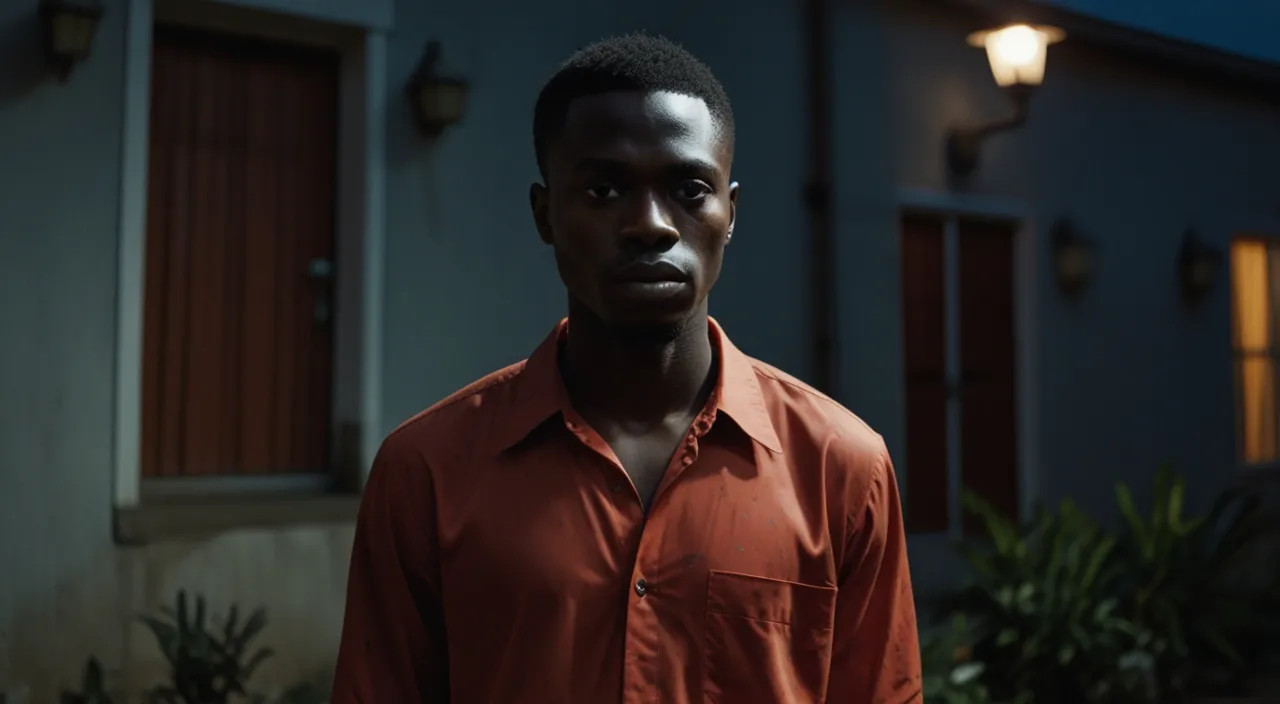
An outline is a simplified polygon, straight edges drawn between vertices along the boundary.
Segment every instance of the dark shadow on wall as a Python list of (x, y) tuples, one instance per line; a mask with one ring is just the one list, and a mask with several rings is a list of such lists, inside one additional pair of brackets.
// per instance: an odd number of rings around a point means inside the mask
[(0, 108), (26, 95), (45, 80), (55, 80), (44, 62), (41, 25), (36, 5), (32, 1), (30, 11), (5, 19), (0, 19)]

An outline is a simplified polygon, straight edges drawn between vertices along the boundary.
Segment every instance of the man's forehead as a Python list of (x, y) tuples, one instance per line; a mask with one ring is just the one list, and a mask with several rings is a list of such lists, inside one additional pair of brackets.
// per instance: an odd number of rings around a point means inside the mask
[(591, 141), (651, 137), (658, 138), (681, 137), (696, 141), (714, 142), (718, 136), (718, 127), (706, 104), (701, 98), (669, 92), (613, 91), (578, 98), (569, 105), (563, 132), (570, 141)]
[(618, 91), (582, 97), (570, 105), (564, 128), (559, 136), (552, 160), (571, 168), (608, 161), (619, 163), (649, 162), (690, 166), (695, 164), (710, 165), (719, 170), (728, 170), (732, 149), (726, 149), (718, 123), (701, 98), (668, 92)]

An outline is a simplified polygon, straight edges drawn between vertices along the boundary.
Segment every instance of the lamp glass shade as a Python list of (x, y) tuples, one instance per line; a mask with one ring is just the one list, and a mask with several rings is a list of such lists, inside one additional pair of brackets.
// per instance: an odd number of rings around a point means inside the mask
[(56, 56), (77, 61), (87, 58), (91, 50), (93, 40), (100, 17), (99, 13), (73, 7), (55, 9), (50, 18), (50, 50)]
[(996, 29), (975, 33), (967, 39), (971, 45), (985, 48), (993, 76), (997, 84), (1002, 87), (1009, 87), (1018, 85), (1037, 86), (1043, 82), (1044, 78), (1048, 46), (1064, 38), (1062, 31), (1051, 27), (1038, 27), (1025, 24), (1013, 24)]
[(1059, 245), (1056, 255), (1056, 262), (1059, 279), (1070, 284), (1076, 284), (1089, 278), (1092, 272), (1093, 266), (1092, 251), (1086, 244), (1076, 242)]
[(441, 127), (456, 124), (461, 120), (465, 111), (467, 94), (467, 85), (458, 79), (434, 78), (423, 82), (416, 90), (416, 97), (420, 119), (426, 124), (435, 127)]
[(1194, 259), (1188, 267), (1187, 276), (1187, 284), (1193, 291), (1198, 293), (1206, 291), (1212, 287), (1217, 273), (1218, 263), (1213, 257), (1202, 256)]

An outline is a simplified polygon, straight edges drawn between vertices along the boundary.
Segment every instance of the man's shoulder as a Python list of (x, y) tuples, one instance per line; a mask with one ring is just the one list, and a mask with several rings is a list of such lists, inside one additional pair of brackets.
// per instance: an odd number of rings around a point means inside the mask
[(391, 432), (383, 443), (384, 449), (398, 448), (422, 450), (426, 447), (454, 441), (472, 440), (476, 429), (492, 427), (494, 413), (512, 401), (512, 383), (524, 370), (527, 360), (523, 360), (477, 379), (402, 422)]
[(827, 495), (838, 504), (838, 513), (851, 518), (862, 515), (868, 501), (879, 495), (872, 490), (878, 486), (883, 488), (896, 480), (884, 438), (858, 416), (831, 397), (789, 374), (758, 360), (752, 360), (764, 400), (779, 431), (785, 430), (784, 451), (800, 458), (813, 458), (792, 471), (808, 471), (820, 466)]
[(881, 463), (888, 456), (883, 437), (860, 417), (830, 396), (788, 373), (757, 359), (750, 358), (761, 392), (775, 422), (795, 431), (788, 434), (788, 442), (811, 443), (824, 452), (827, 458), (848, 466), (868, 466)]

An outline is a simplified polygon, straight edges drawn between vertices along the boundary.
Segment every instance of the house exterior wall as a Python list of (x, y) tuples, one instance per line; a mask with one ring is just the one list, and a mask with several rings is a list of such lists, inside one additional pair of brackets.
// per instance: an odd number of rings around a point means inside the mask
[[(1280, 108), (1264, 97), (1219, 88), (1209, 81), (1173, 75), (1157, 67), (1103, 53), (1069, 40), (1050, 49), (1046, 81), (1032, 101), (1029, 121), (1022, 129), (990, 138), (971, 188), (974, 199), (995, 198), (1026, 208), (1034, 223), (1033, 324), (1035, 407), (1034, 429), (1036, 498), (1052, 503), (1068, 496), (1107, 519), (1113, 514), (1113, 482), (1126, 480), (1140, 497), (1147, 495), (1155, 468), (1167, 461), (1188, 476), (1193, 504), (1202, 506), (1240, 471), (1236, 461), (1234, 376), (1230, 344), (1230, 301), (1227, 269), (1206, 299), (1195, 310), (1183, 306), (1176, 284), (1176, 260), (1184, 230), (1193, 225), (1204, 239), (1223, 249), (1244, 224), (1280, 217), (1280, 173), (1271, 167), (1280, 159)], [(946, 190), (942, 145), (947, 127), (980, 123), (1008, 115), (1011, 107), (991, 79), (985, 55), (962, 41), (973, 21), (923, 2), (895, 2), (886, 15), (887, 52), (893, 181), (900, 189)], [(1056, 287), (1047, 229), (1057, 217), (1069, 217), (1079, 233), (1095, 240), (1097, 268), (1093, 281), (1078, 301), (1065, 298)], [(919, 538), (912, 559), (932, 579), (956, 567), (943, 540)]]
[[(265, 684), (306, 678), (330, 663), (340, 626), (351, 525), (237, 531), (206, 539), (118, 548), (111, 536), (115, 334), (126, 0), (109, 0), (92, 58), (60, 86), (41, 74), (34, 0), (0, 8), (0, 441), (0, 686), (28, 685), (39, 702), (73, 680), (89, 654), (100, 656), (119, 685), (134, 689), (156, 681), (158, 653), (133, 619), (188, 586), (219, 604), (267, 605), (273, 622), (264, 637), (280, 654), (262, 673)], [(535, 94), (558, 60), (594, 38), (641, 27), (681, 40), (715, 69), (734, 98), (739, 148), (734, 172), (743, 185), (738, 228), (711, 308), (744, 350), (803, 377), (809, 375), (808, 232), (800, 193), (806, 165), (802, 18), (793, 2), (757, 0), (747, 13), (726, 2), (637, 6), (562, 0), (550, 11), (547, 4), (399, 3), (394, 12), (354, 18), (347, 4), (333, 0), (307, 6), (324, 17), (391, 26), (387, 60), (383, 432), (460, 385), (528, 353), (563, 312), (563, 295), (550, 253), (535, 237), (525, 207), (528, 183), (536, 178), (529, 125)], [(1223, 238), (1219, 224), (1235, 214), (1274, 214), (1280, 141), (1274, 109), (1242, 97), (1064, 46), (1052, 52), (1048, 79), (1025, 130), (995, 139), (986, 151), (978, 191), (1023, 203), (1039, 222), (1064, 213), (1100, 240), (1101, 268), (1085, 300), (1069, 306), (1052, 290), (1048, 255), (1037, 256), (1038, 485), (1048, 499), (1071, 495), (1101, 506), (1115, 477), (1141, 481), (1161, 458), (1177, 459), (1205, 489), (1219, 485), (1233, 461), (1231, 379), (1224, 286), (1192, 315), (1179, 310), (1172, 280), (1178, 234), (1192, 222)], [(947, 123), (1002, 114), (1006, 107), (991, 84), (982, 55), (963, 44), (964, 21), (915, 4), (847, 3), (833, 13), (839, 354), (837, 396), (882, 432), (899, 455), (904, 439), (897, 290), (897, 209), (902, 188), (942, 190), (941, 137)], [(466, 120), (433, 146), (416, 136), (401, 91), (429, 37), (443, 40), (446, 65), (470, 78), (473, 88)], [(952, 569), (938, 540), (912, 541), (912, 560), (923, 592), (950, 582)], [(270, 0), (269, 8), (289, 10), (290, 0)]]
[(103, 632), (122, 630), (122, 567), (111, 547), (110, 500), (116, 213), (119, 187), (122, 21), (119, 7), (109, 8), (94, 56), (69, 85), (59, 88), (45, 78), (34, 3), (8, 3), (0, 11), (3, 75), (0, 119), (0, 153), (4, 154), (3, 192), (0, 202), (0, 302), (0, 500), (0, 563), (5, 565), (0, 588), (0, 682), (18, 684), (75, 671), (88, 653), (70, 651), (120, 649), (120, 638), (103, 637)]
[[(1044, 498), (1072, 495), (1093, 506), (1109, 501), (1110, 481), (1080, 482), (1086, 476), (1144, 483), (1158, 462), (1172, 461), (1202, 489), (1216, 489), (1235, 468), (1235, 418), (1227, 271), (1199, 308), (1184, 308), (1176, 286), (1176, 258), (1184, 230), (1193, 225), (1205, 239), (1224, 249), (1238, 226), (1280, 216), (1280, 175), (1271, 166), (1280, 156), (1280, 109), (1263, 97), (1217, 90), (1211, 82), (1181, 78), (1065, 42), (1050, 49), (1048, 80), (1033, 100), (1029, 123), (1019, 131), (994, 137), (986, 147), (974, 191), (1024, 203), (1037, 223), (1036, 318), (1041, 482)], [(1009, 108), (990, 79), (983, 54), (958, 41), (966, 25), (919, 3), (901, 3), (889, 16), (889, 65), (896, 91), (893, 99), (896, 182), (907, 187), (943, 189), (941, 145), (946, 126), (984, 121), (1007, 114)], [(1056, 290), (1045, 229), (1058, 216), (1069, 217), (1081, 234), (1095, 239), (1098, 264), (1095, 279), (1079, 301), (1069, 301)]]

